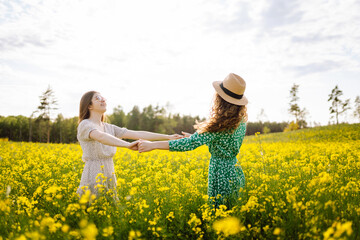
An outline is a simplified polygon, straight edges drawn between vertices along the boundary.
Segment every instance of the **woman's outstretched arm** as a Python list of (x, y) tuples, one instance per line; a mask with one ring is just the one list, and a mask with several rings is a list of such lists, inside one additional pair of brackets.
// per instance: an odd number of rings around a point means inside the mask
[(121, 138), (130, 139), (135, 139), (156, 140), (171, 140), (180, 139), (184, 137), (184, 136), (177, 134), (170, 135), (164, 134), (155, 133), (146, 131), (139, 131), (131, 130), (127, 130), (121, 137)]
[(169, 149), (169, 142), (167, 141), (158, 141), (154, 142), (143, 140), (139, 140), (138, 149), (140, 153), (145, 152), (151, 151), (156, 149), (167, 150)]
[(111, 146), (122, 147), (128, 148), (134, 150), (138, 150), (138, 141), (137, 141), (130, 143), (113, 136), (107, 133), (102, 132), (97, 130), (92, 130), (89, 135), (91, 139), (95, 140), (103, 144)]
[(189, 137), (184, 138), (175, 140), (167, 141), (152, 142), (141, 140), (139, 142), (139, 152), (145, 152), (150, 151), (156, 149), (168, 150), (173, 151), (188, 151), (193, 150), (202, 145), (210, 143), (214, 138), (214, 134), (210, 133), (204, 133), (200, 134), (196, 133), (195, 134), (189, 135)]

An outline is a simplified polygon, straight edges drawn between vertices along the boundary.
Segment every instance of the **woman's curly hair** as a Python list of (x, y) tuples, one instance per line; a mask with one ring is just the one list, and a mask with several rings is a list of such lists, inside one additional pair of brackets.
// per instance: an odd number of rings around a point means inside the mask
[(216, 93), (214, 99), (210, 115), (210, 119), (202, 122), (197, 122), (194, 126), (198, 133), (227, 131), (233, 132), (239, 126), (242, 121), (246, 122), (248, 117), (247, 113), (247, 109), (245, 105), (235, 105), (224, 100), (220, 95)]

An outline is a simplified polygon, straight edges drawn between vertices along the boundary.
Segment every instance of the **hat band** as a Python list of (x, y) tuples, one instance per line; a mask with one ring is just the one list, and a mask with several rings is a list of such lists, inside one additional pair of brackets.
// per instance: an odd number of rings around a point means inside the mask
[(221, 83), (220, 86), (223, 91), (228, 95), (236, 99), (240, 99), (244, 96), (243, 95), (239, 95), (230, 91), (231, 90), (226, 89), (223, 85), (223, 83)]

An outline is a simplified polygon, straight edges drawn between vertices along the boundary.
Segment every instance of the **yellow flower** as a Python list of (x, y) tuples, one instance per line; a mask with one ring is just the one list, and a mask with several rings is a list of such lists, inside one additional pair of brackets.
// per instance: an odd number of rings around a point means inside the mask
[(62, 187), (60, 187), (53, 185), (55, 186), (52, 186), (44, 191), (45, 194), (51, 194), (55, 195), (57, 192), (62, 190)]
[(46, 217), (42, 219), (40, 223), (41, 229), (43, 229), (47, 227), (51, 233), (56, 232), (57, 228), (61, 227), (61, 224), (57, 223), (54, 222), (56, 221), (52, 218), (50, 217)]
[(254, 196), (250, 196), (250, 197), (247, 203), (241, 207), (241, 211), (244, 212), (249, 212), (250, 210), (255, 208), (258, 207), (259, 203), (258, 205), (258, 198)]
[(141, 182), (141, 179), (139, 178), (135, 178), (130, 182), (135, 185)]
[(70, 227), (69, 226), (65, 224), (65, 225), (62, 226), (61, 230), (66, 233), (68, 232)]
[[(72, 239), (111, 238), (116, 234), (110, 225), (129, 230), (136, 226), (145, 230), (150, 237), (162, 239), (171, 236), (181, 239), (187, 236), (181, 229), (171, 226), (176, 222), (184, 222), (194, 238), (200, 239), (204, 237), (203, 229), (209, 231), (221, 220), (235, 217), (255, 220), (241, 227), (237, 234), (228, 236), (241, 238), (244, 230), (254, 238), (289, 238), (289, 233), (279, 226), (297, 224), (296, 219), (301, 219), (304, 223), (302, 227), (295, 230), (299, 239), (341, 239), (354, 238), (356, 216), (360, 216), (360, 208), (356, 197), (360, 191), (360, 155), (359, 142), (360, 124), (344, 125), (304, 129), (287, 133), (278, 133), (256, 136), (246, 136), (237, 157), (245, 175), (247, 187), (239, 190), (240, 203), (229, 209), (222, 205), (214, 212), (206, 194), (210, 154), (206, 145), (189, 152), (180, 152), (156, 151), (143, 155), (124, 149), (114, 155), (114, 172), (117, 176), (117, 190), (108, 188), (116, 178), (106, 178), (104, 174), (98, 175), (97, 190), (120, 196), (118, 201), (113, 202), (104, 197), (85, 194), (78, 200), (77, 190), (84, 164), (81, 160), (82, 151), (80, 144), (50, 144), (19, 142), (0, 142), (0, 162), (3, 170), (0, 174), (0, 185), (4, 186), (0, 191), (0, 229), (9, 228), (8, 235), (0, 237), (0, 240), (7, 238), (47, 239), (54, 235), (65, 235)], [(134, 230), (128, 234), (130, 238), (141, 238), (141, 232)], [(186, 215), (184, 209), (194, 209), (195, 213)], [(96, 219), (101, 219), (101, 225), (95, 226), (92, 222)], [(228, 230), (224, 229), (217, 238), (222, 239)], [(286, 220), (282, 217), (290, 213), (295, 217)], [(79, 218), (79, 226), (69, 226)], [(258, 215), (268, 216), (266, 221)], [(83, 187), (84, 194), (90, 188)], [(124, 217), (119, 220), (116, 216)]]
[(131, 240), (136, 239), (141, 237), (141, 235), (140, 231), (136, 231), (132, 230), (129, 232), (129, 235), (128, 240)]
[(334, 233), (334, 229), (331, 227), (330, 227), (323, 233), (324, 239), (325, 240), (326, 240), (330, 238), (330, 236)]
[(215, 231), (219, 234), (219, 233), (223, 233), (225, 236), (234, 235), (240, 232), (243, 226), (238, 218), (234, 217), (228, 217), (223, 219), (215, 221), (213, 224), (213, 227)]
[(166, 219), (167, 217), (168, 221), (172, 222), (172, 221), (175, 217), (174, 216), (174, 212), (170, 212), (167, 216)]
[(89, 202), (90, 198), (91, 192), (90, 190), (86, 190), (86, 191), (81, 197), (79, 201), (80, 204), (87, 204)]
[[(25, 235), (27, 238), (34, 240), (39, 240), (43, 238), (45, 236), (42, 236), (39, 232), (35, 231), (33, 232), (26, 232)], [(0, 239), (1, 240), (1, 237)]]
[(279, 228), (275, 228), (273, 232), (274, 235), (279, 235), (281, 233), (281, 229)]
[(95, 224), (91, 223), (89, 224), (88, 225), (86, 220), (82, 220), (80, 223), (81, 230), (81, 234), (85, 239), (90, 240), (95, 240), (97, 235), (98, 235), (98, 231)]
[(71, 215), (72, 215), (80, 209), (81, 209), (80, 205), (76, 203), (74, 204), (69, 204), (66, 209), (66, 213), (70, 214)]
[(26, 240), (26, 237), (23, 235), (19, 236), (21, 237), (16, 238), (16, 240)]
[(158, 191), (162, 192), (165, 191), (169, 190), (171, 188), (167, 187), (162, 187), (158, 188)]
[(71, 231), (70, 230), (69, 235), (75, 237), (76, 238), (80, 238), (81, 236), (81, 235), (78, 230), (73, 230), (75, 231)]
[(113, 233), (113, 227), (111, 226), (108, 227), (103, 229), (103, 234), (101, 234), (105, 237), (111, 236)]
[(131, 196), (137, 193), (137, 187), (132, 187), (130, 190), (129, 195), (130, 193), (130, 197)]

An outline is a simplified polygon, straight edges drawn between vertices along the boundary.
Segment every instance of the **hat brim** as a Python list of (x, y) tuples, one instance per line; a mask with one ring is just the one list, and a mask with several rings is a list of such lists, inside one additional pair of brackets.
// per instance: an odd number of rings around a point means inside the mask
[(246, 105), (248, 104), (248, 100), (244, 95), (241, 99), (237, 99), (232, 97), (228, 95), (221, 89), (220, 84), (223, 82), (221, 81), (216, 81), (212, 83), (216, 91), (220, 96), (221, 97), (226, 101), (233, 104), (238, 105)]

